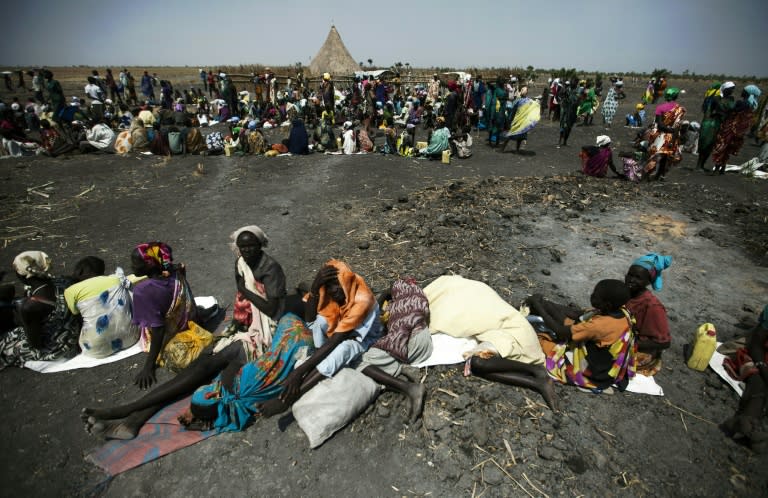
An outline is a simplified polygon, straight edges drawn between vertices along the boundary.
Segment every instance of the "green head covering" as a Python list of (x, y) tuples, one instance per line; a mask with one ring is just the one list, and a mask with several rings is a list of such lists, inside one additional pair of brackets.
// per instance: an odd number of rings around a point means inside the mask
[(676, 99), (679, 95), (680, 93), (680, 89), (676, 87), (668, 87), (664, 93), (664, 96), (667, 101), (671, 101)]

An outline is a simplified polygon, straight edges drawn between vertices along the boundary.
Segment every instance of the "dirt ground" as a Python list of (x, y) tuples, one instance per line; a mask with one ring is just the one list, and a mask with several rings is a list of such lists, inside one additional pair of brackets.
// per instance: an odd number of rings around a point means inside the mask
[[(15, 253), (38, 248), (52, 255), (54, 272), (65, 274), (79, 258), (94, 253), (111, 267), (128, 265), (129, 250), (139, 242), (158, 238), (172, 245), (176, 259), (185, 262), (195, 295), (215, 295), (224, 306), (231, 303), (234, 291), (228, 234), (241, 225), (258, 223), (272, 239), (268, 251), (284, 265), (290, 286), (306, 279), (330, 256), (345, 260), (378, 291), (400, 275), (413, 275), (424, 285), (441, 274), (459, 274), (488, 283), (514, 306), (530, 292), (584, 305), (596, 280), (622, 277), (632, 259), (651, 250), (674, 256), (659, 297), (668, 308), (674, 342), (657, 380), (666, 393), (662, 398), (626, 393), (599, 397), (558, 385), (561, 413), (552, 414), (535, 393), (462, 376), (459, 367), (439, 367), (416, 373), (429, 389), (423, 421), (408, 427), (404, 403), (396, 394), (384, 393), (363, 415), (315, 451), (295, 423), (281, 430), (276, 419), (260, 420), (243, 433), (220, 435), (110, 479), (82, 458), (101, 443), (84, 432), (78, 415), (83, 406), (104, 406), (141, 395), (131, 380), (143, 360), (141, 356), (89, 370), (47, 374), (12, 368), (1, 372), (2, 496), (290, 495), (309, 496), (759, 496), (768, 494), (765, 459), (723, 437), (716, 426), (734, 411), (738, 398), (712, 371), (692, 372), (682, 362), (682, 349), (699, 323), (713, 321), (722, 341), (745, 333), (764, 304), (768, 287), (765, 182), (732, 174), (714, 178), (691, 170), (696, 158), (688, 155), (663, 183), (630, 184), (619, 180), (586, 178), (578, 174), (578, 146), (593, 143), (597, 134), (609, 133), (617, 150), (626, 149), (635, 132), (618, 125), (605, 132), (596, 117), (594, 126), (574, 128), (570, 147), (556, 148), (557, 126), (545, 120), (532, 132), (523, 155), (497, 153), (477, 141), (473, 158), (449, 164), (388, 156), (227, 157), (75, 156), (56, 159), (36, 157), (0, 161), (2, 213), (0, 267), (8, 270)], [(701, 84), (680, 100), (697, 119)], [(758, 153), (749, 143), (738, 159), (745, 160)], [(636, 103), (632, 97), (621, 104), (617, 119)], [(48, 198), (28, 192), (28, 188), (43, 185)], [(172, 375), (160, 370), (161, 381)]]

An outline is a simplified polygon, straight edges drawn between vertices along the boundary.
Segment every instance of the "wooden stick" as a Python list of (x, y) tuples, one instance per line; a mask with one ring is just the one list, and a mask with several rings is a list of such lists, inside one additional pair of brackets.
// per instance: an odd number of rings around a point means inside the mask
[(509, 454), (512, 461), (513, 465), (516, 465), (516, 460), (512, 451), (511, 447), (509, 443), (506, 439), (502, 439), (507, 451)]
[(538, 492), (543, 496), (546, 498), (549, 498), (549, 496), (533, 484), (524, 472), (522, 475), (531, 487)]
[(92, 184), (90, 187), (75, 196), (77, 198), (79, 198), (92, 191), (95, 189), (95, 184)]
[(694, 414), (682, 408), (675, 405), (668, 400), (665, 400), (668, 405), (673, 408), (679, 410), (679, 411), (699, 420), (710, 424), (713, 425), (717, 426), (718, 424), (709, 420)]
[(441, 388), (437, 388), (436, 390), (443, 393), (455, 398), (457, 398), (460, 396), (459, 395), (447, 389)]

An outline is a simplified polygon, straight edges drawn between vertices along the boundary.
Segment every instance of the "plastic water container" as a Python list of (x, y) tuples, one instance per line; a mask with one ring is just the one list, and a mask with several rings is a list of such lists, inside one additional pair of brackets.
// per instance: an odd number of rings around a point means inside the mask
[(444, 164), (450, 164), (451, 160), (451, 154), (450, 150), (446, 150), (442, 152), (442, 158), (441, 162)]
[(705, 323), (700, 325), (694, 334), (693, 339), (689, 348), (690, 355), (687, 360), (687, 364), (689, 368), (699, 371), (704, 371), (707, 367), (712, 356), (716, 348), (717, 337), (716, 336), (716, 329), (712, 323)]

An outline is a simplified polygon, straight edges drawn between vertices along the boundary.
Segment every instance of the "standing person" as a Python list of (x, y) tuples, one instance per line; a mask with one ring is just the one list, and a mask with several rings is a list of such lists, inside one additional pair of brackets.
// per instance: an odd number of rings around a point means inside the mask
[(125, 67), (118, 75), (117, 84), (118, 82), (118, 90), (121, 94), (123, 98), (127, 101), (128, 97), (128, 92), (127, 88), (128, 84), (128, 72)]
[(149, 75), (147, 71), (144, 71), (141, 82), (141, 91), (146, 100), (148, 100), (153, 105), (155, 100), (154, 89), (153, 78)]
[(12, 81), (11, 76), (11, 72), (7, 71), (5, 71), (1, 74), (3, 74), (4, 83), (7, 90), (12, 92), (14, 90)]
[(199, 76), (202, 83), (203, 88), (203, 92), (208, 90), (207, 85), (207, 79), (208, 75), (204, 69), (200, 68), (199, 71)]
[(573, 127), (577, 119), (577, 112), (579, 99), (578, 92), (570, 80), (566, 79), (562, 88), (558, 91), (560, 115), (560, 132), (558, 146), (568, 146), (567, 142)]
[(65, 99), (61, 85), (54, 77), (53, 73), (49, 70), (45, 70), (44, 76), (46, 81), (46, 86), (49, 98), (50, 108), (53, 115), (53, 120), (59, 123), (60, 119), (59, 115), (65, 104)]
[(704, 165), (711, 154), (719, 130), (726, 113), (734, 107), (736, 101), (733, 97), (733, 92), (736, 84), (729, 81), (722, 84), (718, 82), (713, 83), (705, 93), (705, 97), (702, 106), (703, 117), (700, 130), (698, 151), (699, 155), (697, 165), (700, 169), (705, 170)]
[(18, 70), (18, 83), (17, 87), (26, 91), (28, 91), (28, 89), (25, 82), (24, 75), (24, 70)]
[(746, 134), (752, 125), (754, 113), (758, 106), (758, 100), (761, 94), (760, 89), (754, 85), (747, 85), (742, 92), (741, 98), (727, 114), (718, 132), (712, 152), (714, 167), (713, 171), (723, 175), (727, 161), (731, 155), (737, 155), (741, 149)]
[(332, 117), (332, 121), (336, 121), (333, 116), (335, 104), (335, 93), (334, 84), (330, 73), (327, 72), (323, 74), (323, 80), (321, 86), (321, 92), (323, 100), (323, 104), (326, 112), (330, 113)]
[(43, 90), (45, 83), (42, 70), (38, 69), (28, 73), (32, 78), (33, 89), (35, 98), (37, 102), (42, 103), (44, 102), (44, 97)]
[(586, 80), (584, 88), (581, 97), (582, 99), (578, 109), (578, 116), (583, 116), (585, 121), (579, 126), (585, 126), (592, 125), (594, 113), (597, 108), (598, 104), (597, 96), (590, 80)]
[(623, 83), (617, 80), (609, 90), (604, 101), (602, 110), (603, 122), (607, 130), (611, 125), (614, 117), (618, 108), (620, 95), (624, 95), (621, 90)]
[(668, 87), (664, 93), (665, 102), (657, 106), (655, 112), (655, 130), (651, 135), (649, 140), (650, 144), (649, 151), (650, 156), (658, 156), (655, 180), (663, 180), (671, 165), (681, 162), (682, 158), (679, 149), (680, 140), (679, 129), (686, 112), (685, 108), (675, 102), (681, 91), (675, 87)]
[(113, 73), (111, 68), (107, 68), (106, 71), (105, 83), (107, 88), (109, 91), (111, 100), (122, 103), (122, 97), (118, 89), (118, 84), (114, 77)]
[(207, 82), (207, 89), (209, 96), (209, 98), (212, 98), (214, 94), (216, 80), (215, 82), (215, 76), (213, 71), (209, 70), (207, 74), (206, 80)]
[(486, 103), (485, 107), (487, 127), (489, 135), (488, 142), (491, 147), (495, 147), (498, 143), (500, 138), (499, 135), (504, 126), (505, 116), (504, 112), (506, 104), (507, 93), (504, 89), (503, 79), (499, 76), (495, 83), (491, 83), (488, 91), (486, 95)]
[(518, 90), (519, 97), (514, 101), (510, 110), (510, 126), (504, 135), (505, 140), (500, 152), (504, 152), (509, 141), (513, 139), (516, 141), (516, 148), (515, 152), (519, 152), (523, 142), (527, 140), (527, 133), (535, 127), (540, 119), (540, 105), (534, 100), (527, 97), (528, 90), (528, 86), (523, 86)]
[(128, 103), (133, 104), (131, 105), (136, 105), (138, 100), (137, 97), (135, 83), (135, 79), (130, 72), (126, 72), (127, 85), (126, 89), (128, 93), (127, 99)]
[(433, 74), (433, 80), (429, 83), (427, 95), (427, 101), (432, 103), (434, 105), (438, 100), (440, 92), (440, 86), (441, 86), (438, 74)]

